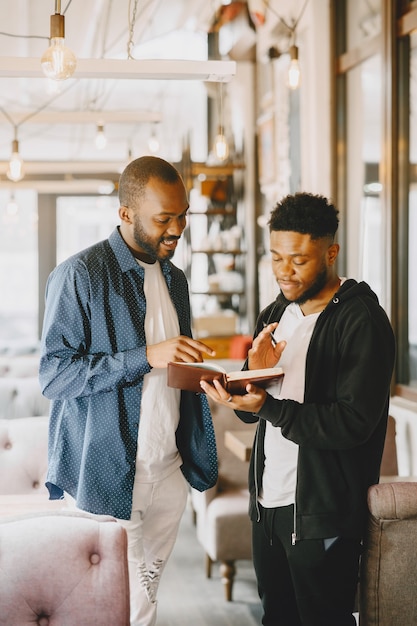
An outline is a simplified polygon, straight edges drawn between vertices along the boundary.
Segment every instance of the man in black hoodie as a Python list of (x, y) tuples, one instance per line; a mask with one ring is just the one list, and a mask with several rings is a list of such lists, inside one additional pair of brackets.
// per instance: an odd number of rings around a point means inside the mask
[(232, 407), (243, 422), (258, 422), (249, 475), (250, 505), (253, 533), (253, 559), (264, 613), (263, 626), (352, 626), (356, 623), (352, 612), (357, 584), (359, 560), (366, 519), (368, 486), (378, 482), (387, 423), (390, 389), (395, 356), (395, 342), (391, 325), (375, 294), (366, 283), (339, 277), (335, 268), (340, 245), (335, 240), (338, 223), (338, 211), (325, 197), (307, 193), (286, 196), (272, 211), (269, 223), (273, 272), (280, 289), (279, 296), (260, 313), (244, 370), (272, 367), (279, 363), (285, 373), (283, 380), (265, 391), (249, 384), (245, 396), (232, 396), (216, 382), (213, 387), (204, 382), (201, 387), (214, 400)]

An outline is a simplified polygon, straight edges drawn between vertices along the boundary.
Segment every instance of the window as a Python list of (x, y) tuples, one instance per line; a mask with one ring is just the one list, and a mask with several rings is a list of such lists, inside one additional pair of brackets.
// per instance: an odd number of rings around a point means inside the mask
[(5, 190), (0, 190), (0, 291), (2, 295), (0, 309), (0, 351), (19, 352), (26, 352), (36, 348), (37, 343), (38, 325), (38, 268), (37, 263), (38, 241), (38, 227), (37, 194), (33, 191), (20, 189), (13, 193)]
[(120, 222), (117, 211), (119, 206), (117, 197), (111, 196), (63, 196), (57, 198), (57, 263), (61, 262), (73, 254), (108, 237), (116, 225)]
[(343, 261), (346, 275), (367, 281), (376, 292), (391, 319), (397, 339), (397, 361), (395, 375), (395, 393), (417, 400), (417, 282), (414, 277), (417, 260), (416, 234), (417, 230), (417, 3), (391, 0), (351, 0), (344, 2), (334, 0), (332, 4), (333, 14), (333, 41), (336, 71), (334, 85), (334, 193), (344, 221), (343, 246), (346, 250)]
[(382, 226), (382, 210), (380, 198), (379, 167), (381, 159), (381, 55), (373, 55), (347, 73), (347, 182), (345, 222), (348, 243), (346, 251), (347, 261), (347, 276), (368, 282), (383, 304), (384, 300), (383, 260), (384, 252)]
[(415, 272), (417, 265), (417, 247), (416, 243), (417, 227), (417, 33), (413, 32), (410, 37), (410, 73), (409, 106), (409, 127), (410, 131), (409, 146), (409, 190), (408, 213), (408, 343), (409, 347), (408, 362), (408, 382), (412, 387), (417, 388), (417, 282)]

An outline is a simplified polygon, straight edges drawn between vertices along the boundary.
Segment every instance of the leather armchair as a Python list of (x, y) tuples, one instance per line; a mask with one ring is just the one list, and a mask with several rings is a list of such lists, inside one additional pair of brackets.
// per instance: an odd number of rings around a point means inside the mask
[(368, 492), (368, 501), (369, 513), (367, 534), (361, 562), (359, 593), (360, 626), (392, 626), (417, 624), (417, 604), (415, 600), (415, 594), (417, 586), (417, 482), (389, 482), (371, 486)]
[(34, 515), (0, 520), (0, 626), (20, 626), (58, 624), (62, 626), (128, 626), (130, 621), (128, 569), (127, 560), (127, 537), (125, 529), (113, 518), (105, 516), (98, 517), (76, 512), (47, 512)]

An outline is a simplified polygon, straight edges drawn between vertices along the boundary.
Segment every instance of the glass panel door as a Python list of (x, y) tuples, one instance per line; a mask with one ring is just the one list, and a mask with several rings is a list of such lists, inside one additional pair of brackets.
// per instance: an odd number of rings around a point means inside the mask
[(410, 153), (409, 157), (410, 163), (410, 173), (408, 229), (408, 329), (409, 351), (409, 382), (410, 386), (417, 388), (417, 280), (416, 276), (417, 260), (417, 247), (416, 243), (417, 231), (417, 33), (412, 33), (410, 37), (410, 118), (409, 122), (410, 134)]

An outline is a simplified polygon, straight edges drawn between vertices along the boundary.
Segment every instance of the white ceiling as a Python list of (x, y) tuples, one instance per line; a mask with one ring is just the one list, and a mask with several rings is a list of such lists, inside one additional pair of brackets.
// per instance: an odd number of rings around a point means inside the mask
[[(53, 0), (0, 0), (0, 185), (8, 184), (4, 174), (15, 134), (19, 142), (19, 151), (25, 162), (27, 176), (40, 175), (44, 178), (66, 170), (71, 175), (78, 167), (83, 173), (122, 169), (129, 157), (149, 153), (148, 139), (154, 129), (160, 143), (159, 155), (173, 161), (179, 160), (186, 135), (190, 137), (195, 160), (203, 159), (206, 151), (205, 123), (206, 117), (207, 83), (194, 80), (149, 80), (134, 78), (81, 78), (91, 75), (91, 59), (97, 60), (93, 67), (103, 69), (104, 59), (124, 60), (120, 74), (124, 76), (141, 59), (184, 59), (202, 61), (207, 59), (207, 33), (218, 3), (213, 0), (91, 0), (64, 0), (60, 3)], [(40, 73), (40, 58), (49, 45), (50, 19), (57, 6), (65, 16), (65, 41), (79, 60), (74, 78), (59, 82), (50, 81)], [(105, 149), (100, 151), (95, 147), (96, 123), (103, 120), (108, 141)], [(136, 5), (136, 20), (132, 30), (129, 26)], [(54, 93), (51, 88), (60, 90)]]

